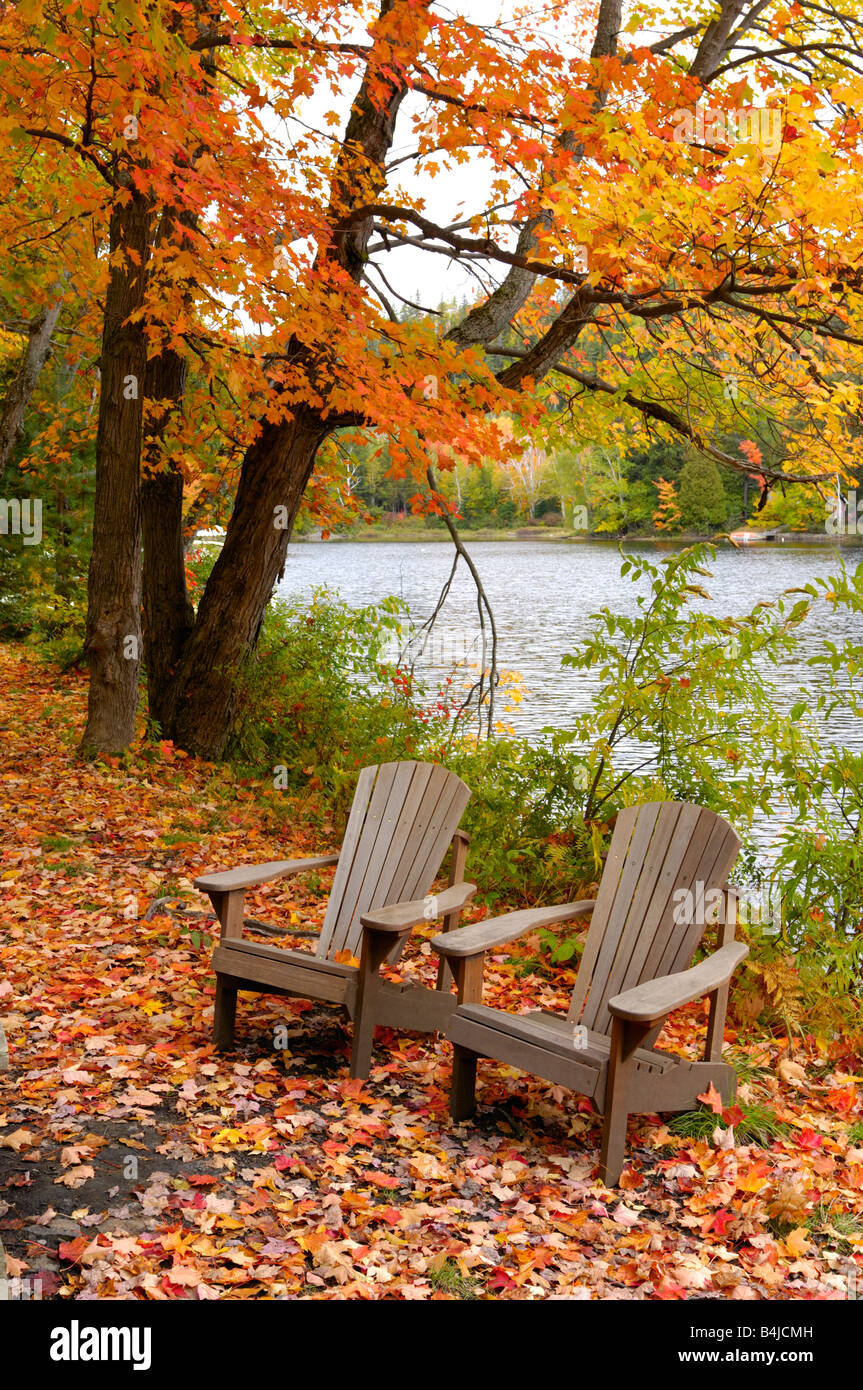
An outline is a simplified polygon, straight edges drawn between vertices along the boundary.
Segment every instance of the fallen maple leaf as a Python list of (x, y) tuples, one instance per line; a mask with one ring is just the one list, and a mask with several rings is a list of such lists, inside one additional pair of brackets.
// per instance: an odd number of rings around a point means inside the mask
[(733, 1126), (726, 1128), (720, 1126), (716, 1126), (713, 1132), (712, 1141), (715, 1147), (721, 1150), (733, 1150), (735, 1147), (735, 1138)]
[(54, 1179), (55, 1184), (61, 1184), (71, 1188), (79, 1188), (95, 1176), (93, 1166), (84, 1164), (76, 1166)]
[(412, 1176), (427, 1180), (446, 1180), (452, 1177), (452, 1171), (434, 1155), (422, 1152), (412, 1155), (408, 1167)]
[(374, 1219), (382, 1220), (386, 1221), (389, 1225), (396, 1226), (402, 1221), (402, 1214), (400, 1210), (391, 1206), (386, 1207), (378, 1207), (374, 1209)]
[(82, 1263), (91, 1263), (103, 1252), (96, 1242), (91, 1240), (86, 1236), (80, 1236), (69, 1242), (61, 1242), (58, 1248), (59, 1259), (73, 1264)]
[(88, 1072), (73, 1067), (67, 1069), (62, 1072), (62, 1081), (67, 1085), (84, 1084), (88, 1084), (93, 1080)]
[(127, 1105), (147, 1107), (154, 1106), (161, 1104), (161, 1098), (152, 1092), (145, 1090), (130, 1088), (121, 1099)]
[(858, 1100), (856, 1086), (852, 1086), (832, 1088), (826, 1095), (826, 1104), (841, 1114), (848, 1116), (854, 1110)]
[(391, 1175), (373, 1170), (365, 1170), (359, 1174), (360, 1179), (385, 1188), (397, 1188), (400, 1184), (399, 1179)]
[(824, 1141), (823, 1136), (818, 1134), (810, 1128), (806, 1128), (799, 1133), (797, 1140), (798, 1145), (813, 1151), (822, 1148)]
[(808, 1231), (801, 1226), (791, 1231), (788, 1236), (783, 1239), (782, 1246), (783, 1250), (794, 1259), (799, 1259), (812, 1246)]
[(621, 1201), (612, 1213), (612, 1219), (618, 1224), (628, 1228), (635, 1226), (639, 1223), (639, 1218), (637, 1214), (629, 1209)]
[(799, 1063), (787, 1058), (782, 1058), (779, 1063), (777, 1069), (780, 1078), (788, 1084), (799, 1086), (806, 1083), (806, 1074), (804, 1069)]
[(710, 1107), (715, 1114), (721, 1114), (723, 1107), (722, 1098), (711, 1081), (706, 1092), (697, 1096), (697, 1099)]
[(89, 1145), (81, 1144), (79, 1145), (72, 1145), (65, 1147), (61, 1150), (61, 1166), (65, 1168), (79, 1165), (82, 1161), (82, 1157), (88, 1156), (93, 1152)]
[(21, 1128), (4, 1137), (0, 1137), (0, 1148), (8, 1148), (17, 1153), (24, 1148), (28, 1148), (39, 1142), (37, 1136), (25, 1128)]
[(705, 1224), (702, 1230), (702, 1234), (713, 1232), (724, 1238), (727, 1232), (728, 1228), (735, 1220), (734, 1213), (723, 1209), (718, 1209), (713, 1215)]

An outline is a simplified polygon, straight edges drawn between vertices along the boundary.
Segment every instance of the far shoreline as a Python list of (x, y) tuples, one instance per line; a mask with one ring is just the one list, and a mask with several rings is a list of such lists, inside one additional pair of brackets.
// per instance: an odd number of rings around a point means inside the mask
[[(708, 534), (684, 533), (668, 536), (646, 533), (599, 534), (573, 531), (562, 528), (522, 528), (507, 530), (485, 528), (471, 529), (459, 527), (459, 535), (466, 542), (496, 542), (505, 543), (532, 542), (568, 545), (598, 544), (619, 546), (624, 543), (670, 547), (683, 547), (698, 543), (729, 544), (740, 550), (755, 548), (851, 548), (863, 546), (863, 535), (852, 534), (834, 535), (806, 532), (778, 532), (769, 536), (752, 533), (744, 540), (729, 541), (728, 532)], [(367, 529), (356, 528), (346, 532), (334, 532), (325, 538), (318, 532), (292, 535), (291, 543), (316, 544), (360, 543), (375, 544), (420, 544), (429, 543), (452, 544), (449, 535), (444, 529), (427, 530), (371, 527)]]

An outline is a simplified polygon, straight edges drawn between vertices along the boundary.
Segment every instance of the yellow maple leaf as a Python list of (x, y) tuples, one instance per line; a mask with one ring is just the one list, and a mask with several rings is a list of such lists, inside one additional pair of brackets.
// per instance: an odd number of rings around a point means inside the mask
[(793, 1259), (799, 1259), (811, 1247), (811, 1243), (808, 1232), (804, 1227), (797, 1227), (782, 1241), (781, 1249)]

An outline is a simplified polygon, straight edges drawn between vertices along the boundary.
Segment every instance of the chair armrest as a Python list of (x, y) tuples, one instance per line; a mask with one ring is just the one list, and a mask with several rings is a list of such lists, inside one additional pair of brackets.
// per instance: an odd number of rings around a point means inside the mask
[(573, 920), (591, 911), (595, 905), (594, 899), (548, 907), (519, 910), (459, 928), (447, 934), (440, 934), (432, 939), (431, 946), (438, 954), (447, 958), (461, 959), (484, 954), (487, 950), (513, 942), (531, 930)]
[(467, 881), (450, 887), (437, 894), (430, 894), (425, 898), (385, 906), (360, 915), (363, 928), (396, 934), (404, 933), (426, 921), (436, 920), (463, 906), (472, 899), (477, 890), (476, 885)]
[(722, 948), (697, 965), (687, 970), (645, 982), (610, 999), (607, 1005), (612, 1015), (631, 1022), (652, 1024), (661, 1020), (674, 1009), (712, 992), (728, 982), (737, 966), (749, 953), (749, 947), (743, 942), (734, 942)]
[(206, 893), (225, 893), (255, 887), (291, 874), (327, 867), (338, 863), (338, 853), (311, 858), (283, 861), (275, 861), (254, 866), (246, 866), (201, 877), (195, 880), (194, 888)]

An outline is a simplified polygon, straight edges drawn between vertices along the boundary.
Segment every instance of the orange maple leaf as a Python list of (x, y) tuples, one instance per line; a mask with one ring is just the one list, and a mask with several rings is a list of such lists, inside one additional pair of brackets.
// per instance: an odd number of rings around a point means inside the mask
[(723, 1104), (721, 1096), (711, 1082), (706, 1092), (697, 1096), (697, 1099), (710, 1107), (715, 1114), (720, 1115), (723, 1109)]

